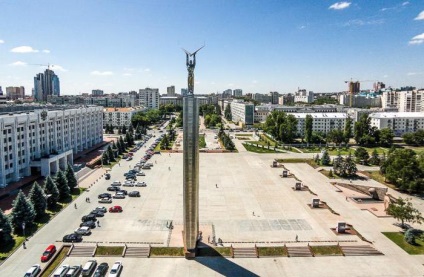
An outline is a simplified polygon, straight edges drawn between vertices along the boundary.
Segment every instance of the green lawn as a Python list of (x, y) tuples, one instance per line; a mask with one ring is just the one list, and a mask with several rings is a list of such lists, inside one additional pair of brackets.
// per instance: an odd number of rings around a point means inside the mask
[(315, 257), (316, 256), (324, 256), (339, 255), (343, 255), (343, 253), (338, 245), (332, 245), (330, 246), (312, 246), (310, 247)]
[(123, 246), (98, 246), (96, 250), (95, 255), (106, 256), (121, 256), (123, 252), (124, 248)]
[(150, 255), (153, 256), (184, 256), (184, 248), (182, 247), (153, 247), (152, 246)]
[(258, 247), (258, 249), (259, 257), (266, 256), (283, 256), (287, 257), (288, 255), (287, 248), (285, 247)]
[(284, 153), (282, 152), (277, 152), (273, 150), (273, 146), (272, 148), (271, 146), (269, 150), (267, 147), (261, 148), (263, 147), (258, 147), (250, 145), (243, 143), (243, 145), (247, 151), (258, 153), (264, 154), (268, 154), (273, 153), (273, 154), (278, 153)]
[[(267, 143), (264, 141), (247, 141), (245, 142), (251, 143), (256, 145), (257, 144), (259, 146), (261, 146), (264, 145), (262, 146), (267, 147)], [(270, 144), (270, 145), (270, 149), (272, 145), (273, 148), (272, 144)]]
[(199, 148), (204, 148), (206, 147), (206, 143), (204, 133), (203, 135), (199, 135)]
[(411, 245), (407, 243), (404, 239), (404, 235), (402, 233), (396, 232), (383, 232), (384, 235), (391, 240), (401, 248), (409, 254), (414, 255), (420, 255), (424, 254), (424, 241), (419, 239), (416, 239), (417, 245)]

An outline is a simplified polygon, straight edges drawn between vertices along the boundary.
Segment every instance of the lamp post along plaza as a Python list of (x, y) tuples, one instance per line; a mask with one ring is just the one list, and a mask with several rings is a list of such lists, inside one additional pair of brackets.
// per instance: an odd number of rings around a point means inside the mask
[(186, 63), (188, 74), (188, 93), (183, 99), (183, 187), (183, 217), (184, 227), (183, 236), (186, 258), (191, 258), (195, 257), (196, 248), (199, 235), (199, 141), (199, 110), (197, 98), (194, 97), (194, 71), (196, 63), (196, 54), (202, 47), (193, 53), (190, 53), (183, 49), (186, 54)]

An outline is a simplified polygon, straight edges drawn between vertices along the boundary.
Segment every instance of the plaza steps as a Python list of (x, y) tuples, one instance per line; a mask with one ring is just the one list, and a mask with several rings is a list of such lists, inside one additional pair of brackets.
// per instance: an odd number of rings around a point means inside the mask
[(74, 246), (72, 249), (72, 250), (69, 255), (71, 257), (92, 257), (96, 247), (95, 245), (91, 246), (87, 246), (75, 245)]
[(124, 257), (139, 258), (145, 258), (149, 257), (150, 253), (150, 248), (148, 247), (127, 247), (126, 251), (125, 252)]
[(236, 258), (258, 258), (257, 250), (255, 247), (251, 247), (249, 248), (233, 248), (233, 257)]
[(297, 247), (291, 246), (287, 246), (287, 250), (289, 258), (290, 257), (311, 257), (313, 256), (308, 246), (301, 246)]
[(345, 256), (365, 256), (380, 255), (384, 255), (383, 253), (372, 247), (368, 245), (362, 245), (360, 246), (340, 246), (342, 251), (343, 252)]

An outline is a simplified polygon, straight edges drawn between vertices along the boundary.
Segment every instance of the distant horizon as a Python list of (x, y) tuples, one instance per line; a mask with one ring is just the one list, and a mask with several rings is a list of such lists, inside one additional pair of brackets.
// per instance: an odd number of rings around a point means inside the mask
[(184, 53), (182, 48), (193, 51), (206, 44), (205, 48), (198, 53), (195, 74), (195, 94), (220, 93), (227, 89), (241, 88), (244, 93), (295, 92), (298, 87), (318, 93), (347, 91), (346, 81), (367, 81), (360, 85), (364, 90), (372, 88), (372, 83), (378, 81), (395, 88), (410, 86), (424, 89), (424, 1), (368, 1), (364, 0), (350, 1), (266, 1), (243, 0), (155, 1), (150, 0), (132, 1), (93, 0), (55, 1), (51, 0), (33, 1), (0, 1), (2, 16), (2, 29), (0, 33), (0, 87), (24, 86), (28, 93), (33, 89), (33, 77), (49, 66), (59, 76), (61, 95), (76, 95), (96, 89), (104, 90), (107, 94), (135, 90), (146, 87), (157, 88), (164, 95), (168, 86), (183, 88), (187, 86), (187, 72)]

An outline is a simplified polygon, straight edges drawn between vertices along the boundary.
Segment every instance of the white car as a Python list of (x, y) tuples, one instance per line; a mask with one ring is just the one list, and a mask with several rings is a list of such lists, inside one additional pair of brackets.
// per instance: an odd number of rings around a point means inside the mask
[(120, 274), (122, 270), (123, 266), (121, 261), (116, 261), (118, 262), (115, 262), (111, 268), (110, 272), (109, 273), (109, 277), (116, 277), (120, 276)]
[(98, 203), (112, 203), (112, 199), (110, 198), (103, 198), (99, 200)]
[(112, 197), (115, 199), (123, 199), (125, 198), (125, 194), (123, 192), (119, 191)]
[(140, 176), (145, 176), (145, 173), (143, 172), (139, 172), (135, 175)]
[(41, 269), (39, 264), (35, 264), (25, 273), (24, 277), (34, 277), (38, 275), (41, 270)]
[(70, 266), (68, 265), (63, 265), (61, 266), (56, 270), (52, 276), (57, 277), (61, 277), (65, 276), (65, 275), (68, 271)]
[(91, 231), (89, 227), (85, 226), (83, 227), (81, 227), (75, 230), (74, 233), (76, 234), (83, 235), (87, 235), (91, 234)]
[(144, 182), (138, 182), (134, 185), (137, 187), (145, 187), (148, 185)]
[(120, 186), (123, 184), (119, 181), (115, 181), (110, 185), (113, 186)]
[(133, 187), (134, 186), (134, 182), (132, 181), (127, 180), (127, 181), (124, 182), (123, 186)]

